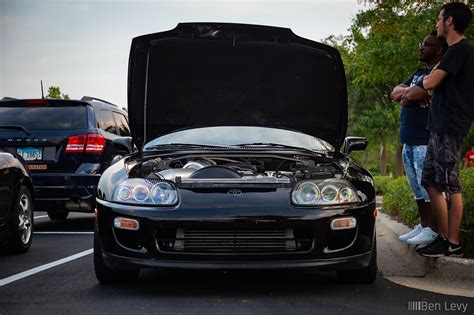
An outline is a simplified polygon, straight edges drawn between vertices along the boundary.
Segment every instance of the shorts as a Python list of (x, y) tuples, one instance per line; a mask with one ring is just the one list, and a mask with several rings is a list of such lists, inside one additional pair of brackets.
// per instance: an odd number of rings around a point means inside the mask
[(425, 187), (435, 187), (438, 191), (450, 194), (462, 193), (462, 189), (459, 175), (460, 169), (460, 152), (464, 136), (447, 134), (440, 132), (430, 131), (430, 138), (427, 149), (426, 157), (424, 165), (421, 184)]
[(430, 200), (429, 196), (425, 189), (421, 185), (421, 181), (423, 168), (426, 154), (427, 146), (425, 145), (414, 145), (404, 144), (403, 147), (402, 155), (405, 172), (409, 183), (414, 194), (415, 200), (423, 200), (428, 203)]

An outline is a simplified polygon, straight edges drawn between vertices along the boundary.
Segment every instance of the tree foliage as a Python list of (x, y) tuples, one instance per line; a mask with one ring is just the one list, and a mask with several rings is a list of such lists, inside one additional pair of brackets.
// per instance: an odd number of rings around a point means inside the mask
[[(390, 100), (390, 93), (394, 87), (404, 81), (418, 68), (423, 66), (418, 61), (418, 45), (425, 36), (436, 30), (436, 21), (442, 1), (399, 1), (389, 0), (387, 1), (364, 1), (369, 4), (368, 10), (360, 11), (355, 17), (350, 29), (350, 35), (343, 37), (329, 37), (326, 42), (338, 48), (344, 61), (348, 85), (349, 107), (349, 133), (366, 136), (374, 149), (376, 144), (381, 147), (380, 170), (381, 174), (385, 174), (385, 162), (382, 153), (386, 152), (387, 146), (395, 147), (400, 150), (398, 137), (400, 105)], [(473, 26), (466, 31), (466, 37), (473, 39)], [(399, 153), (395, 162), (401, 164)]]
[(66, 99), (66, 100), (70, 99), (68, 95), (66, 94), (62, 94), (59, 86), (50, 86), (48, 89), (48, 93), (46, 97), (46, 98), (59, 99)]

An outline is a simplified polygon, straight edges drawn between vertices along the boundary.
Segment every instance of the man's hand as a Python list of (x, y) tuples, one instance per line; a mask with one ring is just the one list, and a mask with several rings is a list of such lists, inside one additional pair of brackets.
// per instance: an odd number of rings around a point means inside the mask
[(394, 101), (399, 102), (401, 101), (402, 97), (406, 91), (409, 87), (407, 85), (403, 84), (398, 84), (393, 90), (391, 94), (391, 97)]
[(401, 106), (405, 106), (414, 102), (419, 102), (421, 107), (424, 108), (428, 106), (430, 102), (431, 98), (426, 90), (423, 89), (415, 85), (410, 87), (405, 91), (405, 92), (401, 98)]

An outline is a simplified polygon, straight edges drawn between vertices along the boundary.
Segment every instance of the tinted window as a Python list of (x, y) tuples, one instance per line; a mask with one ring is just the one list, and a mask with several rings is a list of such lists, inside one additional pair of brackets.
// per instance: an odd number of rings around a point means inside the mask
[(123, 136), (130, 136), (130, 132), (129, 128), (128, 123), (124, 115), (117, 113), (114, 112), (113, 115), (115, 119), (119, 132), (120, 135)]
[(54, 106), (48, 107), (41, 107), (35, 106), (33, 107), (0, 107), (0, 125), (17, 125), (22, 126), (31, 131), (52, 130), (62, 130), (87, 129), (87, 114), (85, 106), (77, 106), (73, 107), (64, 106), (58, 107)]
[(114, 119), (111, 111), (103, 110), (96, 110), (96, 118), (98, 123), (98, 127), (103, 130), (114, 134), (118, 134)]

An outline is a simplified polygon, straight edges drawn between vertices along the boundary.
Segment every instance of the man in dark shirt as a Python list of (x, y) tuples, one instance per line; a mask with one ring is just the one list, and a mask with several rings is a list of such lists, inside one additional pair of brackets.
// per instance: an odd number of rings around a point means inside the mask
[(429, 257), (452, 256), (462, 256), (462, 248), (459, 243), (459, 231), (463, 212), (461, 183), (459, 179), (460, 157), (460, 149), (464, 138), (467, 134), (472, 124), (474, 113), (474, 46), (463, 35), (472, 18), (472, 13), (468, 6), (460, 2), (454, 2), (443, 5), (439, 13), (437, 25), (438, 36), (446, 39), (449, 47), (439, 65), (434, 67), (430, 74), (425, 76), (423, 80), (418, 85), (433, 93), (428, 118), (428, 127), (430, 131), (430, 139), (423, 171), (422, 184), (428, 191), (437, 222), (439, 235), (435, 241), (427, 246), (417, 250), (421, 255)]
[(420, 224), (416, 225), (413, 230), (399, 237), (400, 240), (413, 245), (417, 245), (430, 243), (438, 236), (436, 224), (430, 203), (430, 198), (427, 192), (421, 185), (422, 172), (429, 138), (429, 133), (427, 127), (429, 96), (427, 91), (421, 88), (416, 85), (417, 81), (423, 78), (423, 75), (429, 74), (432, 67), (436, 65), (442, 58), (447, 48), (447, 44), (445, 40), (436, 38), (438, 33), (434, 32), (425, 37), (419, 48), (419, 60), (425, 63), (428, 67), (419, 69), (407, 80), (394, 88), (391, 94), (393, 100), (401, 103), (402, 107), (400, 117), (400, 140), (403, 145), (403, 149), (402, 154), (405, 172), (415, 198), (418, 208), (421, 220)]

